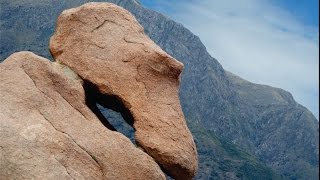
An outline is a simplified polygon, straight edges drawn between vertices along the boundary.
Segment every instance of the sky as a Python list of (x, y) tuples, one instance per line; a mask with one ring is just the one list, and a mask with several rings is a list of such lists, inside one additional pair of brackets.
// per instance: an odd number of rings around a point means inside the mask
[(144, 6), (157, 11), (181, 23), (199, 37), (206, 47), (209, 53), (221, 63), (224, 69), (252, 82), (260, 84), (265, 84), (284, 89), (291, 92), (296, 101), (309, 109), (319, 121), (319, 8), (319, 0), (173, 0), (140, 0)]

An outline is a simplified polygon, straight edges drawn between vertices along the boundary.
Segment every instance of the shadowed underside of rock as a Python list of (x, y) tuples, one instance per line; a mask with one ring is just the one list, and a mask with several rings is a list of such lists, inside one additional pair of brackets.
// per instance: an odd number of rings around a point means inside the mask
[(136, 147), (123, 135), (105, 128), (97, 118), (86, 105), (85, 92), (82, 83), (72, 71), (66, 67), (57, 63), (53, 63), (30, 52), (20, 52), (12, 55), (0, 65), (0, 165), (0, 179), (166, 179), (157, 163), (148, 155)]
[(191, 134), (187, 128), (178, 98), (179, 78), (183, 65), (163, 51), (143, 33), (143, 29), (129, 12), (119, 7), (109, 3), (89, 3), (79, 7), (64, 11), (58, 19), (56, 31), (50, 42), (50, 50), (55, 60), (69, 67), (79, 75), (85, 82), (89, 82), (95, 86), (99, 92), (107, 96), (114, 96), (121, 102), (128, 111), (134, 122), (136, 142), (140, 146), (160, 164), (167, 173), (177, 179), (189, 179), (194, 176), (197, 166), (197, 155), (195, 145)]

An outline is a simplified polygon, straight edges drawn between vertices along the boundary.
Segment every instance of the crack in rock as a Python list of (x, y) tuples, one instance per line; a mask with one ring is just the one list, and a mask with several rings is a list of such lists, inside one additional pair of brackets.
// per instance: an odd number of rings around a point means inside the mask
[(53, 127), (56, 131), (61, 133), (70, 140), (77, 146), (86, 154), (93, 159), (96, 164), (96, 167), (97, 165), (103, 174), (103, 169), (101, 165), (96, 158), (92, 155), (85, 149), (80, 145), (68, 134), (67, 133), (56, 128), (50, 120), (39, 110), (38, 109), (39, 114)]

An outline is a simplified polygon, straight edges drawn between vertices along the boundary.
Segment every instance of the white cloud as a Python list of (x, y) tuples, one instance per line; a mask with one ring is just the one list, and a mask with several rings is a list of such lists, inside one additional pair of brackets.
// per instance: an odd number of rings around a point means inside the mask
[(284, 89), (292, 93), (297, 102), (305, 106), (312, 111), (317, 118), (319, 118), (319, 56), (319, 47), (318, 43), (319, 32), (318, 27), (314, 27), (306, 26), (298, 21), (285, 10), (275, 6), (263, 0), (228, 0), (176, 1), (163, 1), (157, 1), (159, 7), (162, 7), (162, 11), (170, 7), (165, 13), (183, 24), (199, 37), (206, 46), (211, 55), (217, 59), (222, 64), (225, 69), (234, 73), (250, 81), (261, 84), (266, 84)]

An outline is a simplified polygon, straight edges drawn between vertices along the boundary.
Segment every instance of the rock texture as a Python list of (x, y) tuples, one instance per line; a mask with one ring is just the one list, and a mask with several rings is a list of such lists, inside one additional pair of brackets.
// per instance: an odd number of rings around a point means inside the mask
[[(281, 175), (282, 179), (319, 179), (319, 123), (310, 111), (295, 102), (290, 93), (277, 88), (240, 81), (238, 77), (229, 75), (223, 68), (216, 59), (210, 56), (200, 39), (182, 25), (159, 13), (146, 8), (132, 0), (94, 0), (112, 2), (130, 11), (144, 28), (146, 34), (166, 52), (183, 63), (184, 67), (181, 81), (180, 96), (181, 105), (190, 129), (196, 142), (199, 155), (199, 169), (195, 179), (271, 179), (270, 169), (266, 169), (266, 165)], [(34, 0), (30, 1), (22, 0), (1, 0), (0, 4), (1, 8), (0, 15), (1, 22), (0, 27), (0, 62), (14, 52), (24, 50), (31, 50), (47, 58), (52, 59), (48, 50), (49, 39), (54, 31), (57, 18), (63, 10), (81, 5), (90, 0), (61, 0), (57, 1), (45, 0)], [(256, 159), (264, 166), (258, 166), (252, 159)], [(238, 148), (242, 151), (234, 151)], [(256, 97), (258, 101), (253, 101)]]
[(0, 165), (0, 179), (166, 179), (157, 163), (148, 155), (136, 147), (122, 134), (110, 130), (103, 126), (99, 120), (86, 105), (85, 92), (79, 79), (70, 69), (57, 63), (53, 63), (30, 52), (20, 52), (12, 55), (0, 65)]
[(102, 95), (114, 99), (123, 105), (124, 109), (115, 107), (115, 110), (120, 111), (129, 123), (133, 123), (136, 143), (157, 161), (165, 170), (168, 174), (177, 179), (191, 179), (195, 174), (197, 167), (197, 152), (192, 136), (187, 127), (179, 101), (178, 91), (180, 74), (183, 68), (183, 64), (179, 62), (166, 53), (144, 34), (143, 29), (132, 15), (124, 9), (109, 3), (88, 3), (79, 7), (67, 10), (59, 16), (55, 33), (50, 42), (50, 50), (55, 60), (66, 65), (76, 72), (84, 81), (89, 83), (96, 88)]

